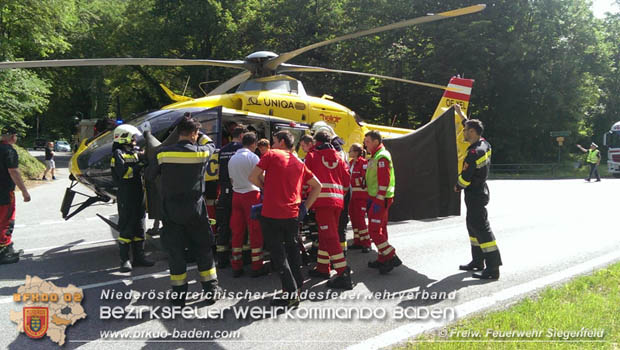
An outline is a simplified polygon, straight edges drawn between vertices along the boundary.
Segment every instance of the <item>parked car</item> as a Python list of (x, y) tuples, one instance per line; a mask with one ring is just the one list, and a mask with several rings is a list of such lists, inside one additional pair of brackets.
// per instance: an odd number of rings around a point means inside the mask
[(69, 143), (66, 141), (61, 141), (56, 141), (54, 145), (54, 151), (59, 152), (71, 152), (71, 147)]
[(39, 149), (44, 150), (47, 144), (47, 143), (46, 139), (42, 139), (38, 138), (40, 139), (35, 139), (33, 149), (34, 147), (34, 151), (35, 150)]

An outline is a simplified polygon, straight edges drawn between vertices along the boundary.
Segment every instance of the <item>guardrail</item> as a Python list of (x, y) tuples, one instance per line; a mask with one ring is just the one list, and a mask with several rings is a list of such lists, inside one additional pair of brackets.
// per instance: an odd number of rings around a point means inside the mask
[(528, 176), (534, 176), (549, 175), (554, 177), (559, 166), (557, 163), (531, 164), (495, 164), (491, 163), (490, 175), (491, 178), (513, 177), (516, 175), (527, 177)]

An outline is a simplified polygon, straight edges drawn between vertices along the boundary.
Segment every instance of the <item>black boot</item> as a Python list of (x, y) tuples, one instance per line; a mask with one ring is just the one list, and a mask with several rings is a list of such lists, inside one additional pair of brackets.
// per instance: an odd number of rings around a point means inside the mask
[(474, 278), (483, 279), (491, 279), (498, 280), (500, 276), (499, 267), (488, 267), (486, 268), (480, 272), (476, 272), (472, 274), (473, 279)]
[(335, 289), (340, 289), (349, 290), (353, 289), (353, 287), (350, 275), (350, 268), (347, 266), (345, 270), (341, 274), (337, 275), (330, 279), (327, 283), (327, 287)]
[(119, 250), (121, 263), (120, 264), (120, 272), (124, 272), (123, 273), (132, 271), (132, 266), (129, 257), (130, 244), (129, 243), (119, 242)]
[(368, 265), (369, 268), (374, 268), (378, 269), (384, 263), (382, 263), (377, 260), (373, 260), (375, 261), (369, 261), (367, 265)]
[(20, 256), (21, 250), (17, 252), (13, 249), (13, 243), (10, 243), (10, 244), (4, 247), (0, 248), (0, 264), (10, 264), (17, 263), (19, 260)]
[(381, 274), (386, 274), (393, 270), (393, 268), (402, 265), (402, 261), (399, 259), (397, 255), (394, 255), (391, 259), (385, 262), (381, 265), (379, 266), (379, 270)]
[(186, 282), (186, 284), (179, 286), (172, 286), (172, 292), (174, 292), (170, 294), (170, 301), (173, 306), (175, 306), (184, 307), (185, 305), (187, 292), (188, 290), (188, 285)]
[(135, 266), (143, 266), (148, 267), (152, 266), (156, 263), (155, 262), (147, 259), (144, 252), (144, 241), (134, 241), (136, 242), (132, 242), (133, 264)]
[(210, 280), (212, 281), (201, 282), (205, 296), (206, 296), (205, 301), (206, 301), (210, 304), (214, 304), (217, 300), (221, 299), (223, 292), (222, 288), (218, 285), (218, 281), (216, 280)]
[(479, 271), (484, 269), (484, 265), (483, 261), (476, 261), (472, 260), (472, 261), (465, 265), (461, 265), (459, 266), (459, 270), (470, 271)]

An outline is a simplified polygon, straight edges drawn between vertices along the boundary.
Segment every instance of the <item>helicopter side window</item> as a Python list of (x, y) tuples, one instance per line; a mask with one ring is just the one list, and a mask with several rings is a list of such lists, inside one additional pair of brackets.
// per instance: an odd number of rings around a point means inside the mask
[(291, 85), (289, 80), (278, 80), (274, 81), (271, 81), (265, 82), (265, 90), (276, 92), (291, 93)]
[[(308, 129), (307, 127), (301, 126), (296, 127), (292, 126), (285, 125), (279, 124), (275, 124), (272, 130), (272, 136), (279, 131), (286, 130), (290, 132), (294, 136), (294, 141), (293, 150), (298, 151), (300, 147), (300, 142), (301, 136), (305, 134)], [(270, 140), (271, 143), (274, 140)]]

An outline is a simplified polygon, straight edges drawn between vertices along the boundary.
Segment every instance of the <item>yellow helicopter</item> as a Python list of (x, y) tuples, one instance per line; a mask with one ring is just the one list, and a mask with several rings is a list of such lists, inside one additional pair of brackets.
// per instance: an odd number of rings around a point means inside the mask
[[(438, 85), (405, 79), (374, 74), (291, 64), (285, 63), (298, 55), (313, 49), (345, 40), (419, 24), (475, 13), (483, 10), (487, 6), (482, 4), (419, 17), (326, 40), (279, 55), (269, 51), (254, 52), (242, 60), (173, 59), (161, 58), (112, 58), (1, 62), (0, 69), (19, 68), (118, 65), (194, 66), (199, 65), (226, 67), (244, 70), (199, 99), (178, 95), (162, 85), (167, 95), (176, 102), (157, 111), (143, 115), (129, 122), (143, 131), (149, 131), (161, 141), (168, 135), (175, 122), (188, 110), (203, 123), (204, 130), (209, 132), (221, 145), (221, 130), (227, 121), (241, 122), (252, 127), (262, 136), (268, 137), (275, 131), (283, 128), (295, 130), (297, 134), (304, 133), (312, 124), (321, 121), (331, 126), (347, 145), (361, 141), (368, 130), (378, 130), (387, 138), (396, 137), (414, 133), (413, 130), (364, 123), (352, 110), (333, 101), (331, 96), (314, 97), (307, 95), (302, 82), (282, 73), (309, 72), (352, 74), (391, 80), (446, 90), (432, 118), (436, 119), (452, 105), (458, 102), (466, 113), (473, 80), (453, 77), (447, 87)], [(83, 141), (71, 159), (71, 178), (93, 190), (97, 194), (82, 203), (73, 213), (69, 213), (75, 193), (72, 189), (75, 184), (68, 188), (63, 203), (63, 216), (66, 220), (96, 201), (106, 201), (116, 195), (109, 167), (112, 139), (109, 130), (95, 138)], [(466, 146), (457, 141), (458, 153), (462, 154)], [(458, 141), (461, 128), (460, 123), (454, 123)], [(209, 172), (213, 178), (217, 173), (214, 165)], [(226, 93), (237, 85), (236, 93)]]

